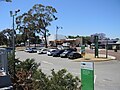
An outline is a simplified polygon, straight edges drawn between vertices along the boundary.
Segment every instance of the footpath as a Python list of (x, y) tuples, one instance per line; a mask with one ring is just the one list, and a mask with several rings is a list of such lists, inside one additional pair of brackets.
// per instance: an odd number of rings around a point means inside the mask
[(74, 61), (79, 62), (97, 62), (106, 61), (115, 60), (116, 58), (116, 57), (108, 55), (108, 58), (105, 57), (107, 56), (103, 54), (99, 54), (99, 57), (95, 58), (94, 54), (86, 53), (84, 57), (82, 58), (75, 59)]
[(74, 61), (79, 62), (96, 62), (107, 61), (119, 59), (120, 61), (120, 52), (115, 52), (112, 50), (108, 50), (108, 56), (106, 59), (106, 51), (102, 49), (103, 50), (99, 50), (99, 56), (96, 58), (95, 59), (94, 50), (88, 49), (87, 50), (86, 48), (85, 53), (86, 51), (85, 56), (82, 57), (84, 58), (79, 58), (74, 60)]

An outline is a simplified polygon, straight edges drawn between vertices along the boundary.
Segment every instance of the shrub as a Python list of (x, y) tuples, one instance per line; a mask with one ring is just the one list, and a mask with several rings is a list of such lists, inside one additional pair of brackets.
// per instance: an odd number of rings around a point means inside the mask
[[(51, 75), (47, 76), (47, 75), (43, 73), (41, 69), (39, 69), (37, 68), (41, 65), (39, 64), (37, 64), (34, 59), (26, 59), (25, 61), (17, 63), (16, 66), (16, 78), (14, 78), (14, 90), (81, 90), (81, 83), (79, 78), (78, 77), (74, 77), (71, 73), (68, 73), (66, 69), (62, 69), (57, 72), (56, 73), (54, 69), (52, 70), (51, 71)], [(10, 67), (9, 70), (11, 70)]]

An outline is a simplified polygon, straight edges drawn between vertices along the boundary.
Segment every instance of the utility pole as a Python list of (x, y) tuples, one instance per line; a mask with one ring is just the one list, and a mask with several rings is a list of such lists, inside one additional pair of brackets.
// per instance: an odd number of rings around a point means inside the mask
[(63, 29), (63, 27), (60, 27), (56, 26), (56, 41), (55, 39), (56, 42), (55, 43), (57, 48), (57, 44), (58, 36), (57, 34), (59, 29)]
[(13, 21), (13, 28), (12, 33), (13, 39), (12, 37), (13, 47), (13, 53), (12, 51), (13, 55), (13, 62), (14, 60), (13, 65), (14, 77), (15, 79), (15, 71), (16, 73), (15, 68), (15, 32), (14, 25), (15, 27), (14, 20), (14, 19), (18, 12), (20, 12), (20, 10), (16, 10), (18, 11), (15, 11), (14, 15), (12, 11), (10, 11), (10, 16), (12, 17)]
[(106, 41), (106, 58), (108, 58), (108, 38)]
[(99, 57), (98, 54), (98, 36), (94, 36), (95, 48), (95, 58), (98, 57)]

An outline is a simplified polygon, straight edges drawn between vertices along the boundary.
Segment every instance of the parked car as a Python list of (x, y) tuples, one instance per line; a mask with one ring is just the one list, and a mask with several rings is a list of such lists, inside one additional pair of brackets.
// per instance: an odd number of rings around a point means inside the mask
[(49, 49), (47, 52), (48, 57), (49, 56), (52, 56), (54, 52), (58, 50), (59, 49)]
[(37, 49), (34, 47), (32, 48), (31, 48), (33, 52), (33, 53), (37, 53)]
[(37, 51), (38, 54), (46, 54), (48, 50), (48, 48), (42, 48), (42, 49)]
[(26, 52), (32, 53), (36, 53), (37, 51), (38, 50), (34, 47), (30, 48), (26, 48), (25, 51)]
[(66, 50), (61, 54), (60, 55), (61, 58), (67, 58), (70, 53), (74, 51), (73, 49), (68, 49)]
[(32, 52), (32, 49), (31, 48), (27, 48), (26, 47), (25, 52)]
[(64, 50), (58, 50), (53, 53), (53, 57), (59, 57), (62, 52), (63, 54)]
[(80, 53), (75, 52), (71, 52), (68, 56), (69, 59), (74, 59), (81, 58), (82, 57)]
[(61, 45), (57, 45), (57, 49), (61, 50), (65, 48)]
[(27, 48), (23, 51), (27, 52), (31, 51), (31, 48)]

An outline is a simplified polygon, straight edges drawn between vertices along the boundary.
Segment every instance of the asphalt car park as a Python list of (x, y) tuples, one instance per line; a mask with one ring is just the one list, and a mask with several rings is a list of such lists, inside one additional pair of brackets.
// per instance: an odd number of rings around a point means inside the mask
[[(16, 58), (18, 58), (22, 61), (28, 58), (34, 58), (36, 63), (41, 63), (40, 67), (38, 68), (41, 68), (43, 72), (47, 74), (48, 75), (52, 74), (51, 73), (52, 68), (53, 69), (56, 71), (57, 71), (64, 68), (68, 70), (68, 72), (72, 73), (74, 76), (78, 76), (80, 78), (81, 73), (80, 71), (81, 69), (80, 62), (73, 62), (75, 61), (67, 58), (54, 57), (50, 56), (49, 56), (46, 54), (39, 54), (39, 55), (36, 53), (27, 53), (23, 51), (16, 51)], [(120, 73), (119, 67), (120, 69), (120, 61), (118, 60), (111, 60), (113, 61), (102, 62), (98, 62), (94, 64), (94, 67), (95, 71), (94, 69), (95, 81), (95, 90), (120, 90), (120, 83), (119, 79)]]
[(63, 49), (65, 48), (59, 49), (55, 48), (57, 49), (53, 48), (43, 48), (45, 47), (41, 48), (37, 48), (33, 47), (31, 48), (27, 48), (23, 51), (30, 53), (44, 54), (47, 54), (49, 56), (58, 57), (65, 58), (74, 59), (81, 58), (81, 54), (75, 51), (78, 51), (76, 50), (71, 48)]
[(42, 68), (42, 69), (45, 73), (50, 74), (52, 69), (59, 70), (65, 68), (65, 69), (70, 67), (73, 70), (71, 71), (71, 69), (68, 70), (70, 70), (70, 72), (73, 72), (73, 73), (75, 76), (79, 76), (81, 74), (79, 73), (75, 73), (75, 72), (79, 72), (80, 71), (75, 68), (77, 66), (73, 64), (78, 64), (79, 67), (79, 63), (75, 62), (73, 62), (73, 60), (67, 58), (55, 57), (46, 55), (48, 54), (43, 54), (31, 53), (27, 53), (23, 51), (17, 51), (16, 54), (16, 58), (18, 58), (22, 61), (26, 60), (28, 58), (33, 59), (31, 58), (35, 59), (36, 62), (41, 63), (40, 68)]

